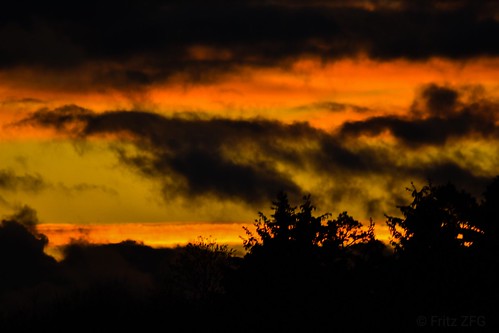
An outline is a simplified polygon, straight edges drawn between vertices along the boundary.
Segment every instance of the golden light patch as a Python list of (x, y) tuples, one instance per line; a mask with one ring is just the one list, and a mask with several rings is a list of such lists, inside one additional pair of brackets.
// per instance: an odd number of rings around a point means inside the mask
[(37, 225), (37, 230), (48, 237), (49, 243), (46, 252), (59, 258), (61, 258), (58, 248), (75, 241), (96, 244), (118, 243), (127, 240), (133, 240), (154, 247), (174, 247), (180, 245), (185, 245), (190, 242), (195, 242), (199, 237), (203, 237), (215, 240), (218, 244), (227, 244), (238, 251), (242, 251), (242, 241), (241, 236), (246, 236), (243, 227), (253, 228), (251, 224), (237, 223), (131, 223), (109, 224), (87, 224), (83, 225), (73, 224), (55, 224), (45, 223)]
[(240, 223), (133, 223), (108, 224), (90, 224), (86, 225), (68, 224), (56, 224), (44, 223), (37, 226), (38, 231), (46, 235), (49, 239), (51, 246), (58, 246), (67, 244), (72, 240), (84, 240), (90, 243), (115, 243), (127, 240), (135, 240), (151, 246), (173, 246), (194, 241), (200, 236), (213, 238), (222, 243), (229, 243), (233, 244), (241, 242), (240, 236), (244, 235), (243, 226), (248, 226), (248, 224)]

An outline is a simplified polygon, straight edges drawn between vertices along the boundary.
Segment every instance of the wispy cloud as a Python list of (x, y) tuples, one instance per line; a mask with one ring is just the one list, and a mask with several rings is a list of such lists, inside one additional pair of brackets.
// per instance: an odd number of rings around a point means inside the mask
[(326, 101), (322, 102), (318, 102), (300, 106), (296, 107), (297, 110), (324, 110), (329, 111), (333, 113), (339, 112), (350, 111), (361, 113), (367, 112), (371, 110), (369, 107), (358, 105), (347, 103), (342, 103), (331, 101)]
[(5, 169), (0, 169), (0, 190), (15, 191), (38, 192), (47, 188), (47, 184), (39, 174), (31, 174), (17, 175), (13, 170)]
[[(75, 195), (82, 192), (93, 191), (99, 191), (113, 196), (118, 195), (117, 191), (107, 186), (103, 185), (91, 184), (82, 182), (77, 184), (69, 185), (60, 182), (55, 183), (45, 180), (40, 174), (36, 173), (32, 174), (26, 173), (19, 175), (16, 171), (9, 169), (0, 169), (0, 191), (5, 192), (24, 192), (36, 194), (48, 190), (52, 190), (61, 191), (69, 195)], [(8, 205), (8, 201), (2, 197), (0, 197), (0, 204)]]

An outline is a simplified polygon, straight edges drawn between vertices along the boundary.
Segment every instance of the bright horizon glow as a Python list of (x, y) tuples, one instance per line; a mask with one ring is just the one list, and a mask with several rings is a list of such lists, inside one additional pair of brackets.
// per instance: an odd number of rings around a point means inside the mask
[(180, 222), (174, 223), (124, 223), (102, 224), (82, 224), (42, 223), (37, 225), (37, 231), (47, 236), (49, 241), (45, 251), (58, 259), (62, 258), (61, 248), (73, 242), (82, 242), (92, 244), (118, 243), (124, 241), (131, 240), (149, 246), (157, 248), (167, 247), (168, 248), (185, 245), (189, 243), (198, 241), (200, 237), (215, 241), (220, 244), (226, 244), (234, 248), (240, 256), (243, 250), (241, 237), (245, 237), (244, 227), (253, 228), (252, 224), (240, 223), (184, 223)]
[[(130, 240), (156, 248), (171, 248), (185, 245), (191, 242), (195, 243), (201, 238), (215, 241), (220, 244), (225, 244), (236, 251), (236, 255), (242, 255), (246, 252), (243, 248), (243, 238), (247, 237), (242, 227), (246, 227), (253, 232), (255, 231), (254, 223), (196, 223), (174, 222), (156, 223), (147, 223), (80, 224), (48, 223), (41, 223), (37, 225), (37, 231), (47, 236), (49, 241), (45, 252), (59, 260), (63, 259), (62, 248), (74, 242), (79, 243), (99, 244), (118, 243)], [(378, 240), (387, 243), (390, 237), (387, 231), (376, 227), (375, 233)]]

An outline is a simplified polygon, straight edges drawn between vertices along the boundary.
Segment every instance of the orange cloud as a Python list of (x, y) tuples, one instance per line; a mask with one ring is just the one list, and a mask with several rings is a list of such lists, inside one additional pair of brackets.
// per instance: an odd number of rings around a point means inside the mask
[[(4, 73), (0, 90), (5, 99), (0, 102), (1, 113), (0, 123), (4, 124), (36, 108), (45, 107), (53, 108), (66, 104), (74, 104), (97, 111), (121, 109), (145, 109), (167, 114), (175, 112), (200, 112), (232, 118), (261, 116), (275, 118), (285, 122), (300, 121), (309, 121), (312, 125), (323, 128), (335, 127), (347, 120), (359, 120), (364, 116), (350, 112), (329, 112), (319, 109), (310, 109), (305, 112), (295, 109), (300, 106), (322, 102), (346, 103), (370, 108), (378, 114), (403, 112), (410, 104), (419, 86), (433, 82), (455, 85), (480, 84), (493, 95), (499, 96), (499, 87), (496, 79), (499, 74), (499, 60), (494, 58), (482, 58), (459, 62), (434, 58), (427, 61), (413, 62), (402, 60), (379, 62), (367, 59), (345, 59), (325, 64), (318, 60), (310, 58), (302, 58), (281, 68), (265, 68), (241, 67), (213, 81), (200, 84), (187, 83), (182, 77), (176, 77), (167, 82), (158, 82), (140, 90), (124, 89), (110, 85), (93, 87), (90, 81), (75, 82), (81, 89), (73, 89), (70, 84), (54, 84), (51, 74), (39, 75), (13, 71), (11, 75)], [(71, 77), (84, 77), (94, 70), (90, 67), (77, 73), (57, 74), (61, 81), (71, 81)], [(193, 52), (199, 56), (212, 56), (209, 49), (194, 48)], [(8, 103), (8, 101), (36, 100), (40, 103)], [(28, 132), (9, 134), (16, 136), (33, 135)]]

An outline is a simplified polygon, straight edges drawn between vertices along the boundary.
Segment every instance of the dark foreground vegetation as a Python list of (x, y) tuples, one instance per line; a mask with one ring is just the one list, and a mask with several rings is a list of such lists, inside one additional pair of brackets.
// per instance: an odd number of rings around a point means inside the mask
[(48, 239), (37, 232), (32, 212), (25, 210), (1, 223), (0, 230), (0, 332), (351, 332), (423, 332), (447, 330), (458, 332), (497, 331), (499, 308), (499, 178), (495, 178), (479, 200), (451, 185), (426, 185), (422, 189), (412, 188), (412, 203), (400, 207), (400, 217), (386, 216), (393, 242), (388, 246), (375, 238), (374, 225), (364, 226), (345, 212), (334, 218), (327, 214), (317, 216), (310, 197), (305, 197), (300, 207), (292, 207), (284, 193), (279, 194), (272, 207), (273, 213), (269, 218), (260, 212), (255, 234), (248, 230), (244, 245), (248, 252), (243, 258), (235, 256), (231, 249), (206, 239), (175, 249), (156, 249), (131, 241), (114, 244), (94, 245), (74, 242), (65, 248), (63, 261), (58, 262), (43, 252)]

